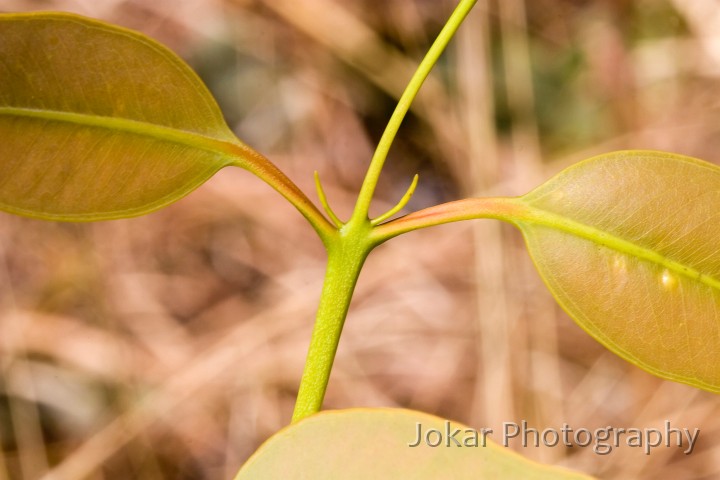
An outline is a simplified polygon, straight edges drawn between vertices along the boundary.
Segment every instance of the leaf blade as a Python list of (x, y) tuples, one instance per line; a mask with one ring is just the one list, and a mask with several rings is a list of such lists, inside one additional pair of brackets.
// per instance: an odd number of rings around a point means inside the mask
[[(417, 422), (422, 423), (423, 430), (436, 429), (444, 433), (446, 420), (424, 413), (410, 410), (381, 408), (356, 408), (344, 410), (321, 412), (289, 426), (277, 433), (258, 449), (237, 475), (235, 480), (267, 479), (340, 478), (349, 480), (375, 478), (412, 478), (418, 480), (444, 478), (470, 479), (487, 478), (552, 480), (561, 479), (591, 479), (585, 475), (554, 467), (538, 464), (494, 443), (488, 437), (486, 446), (446, 447), (444, 443), (435, 449), (422, 443), (417, 447), (408, 447), (416, 438)], [(462, 442), (468, 427), (451, 421), (449, 430), (460, 429), (462, 434), (457, 437)]]
[(200, 78), (173, 52), (150, 38), (131, 30), (74, 14), (42, 12), (0, 15), (2, 42), (0, 56), (6, 81), (0, 95), (0, 104), (39, 110), (82, 113), (104, 117), (124, 118), (178, 129), (228, 141), (237, 141), (226, 125), (219, 108)]
[[(221, 168), (232, 164), (261, 171), (267, 162), (236, 139), (225, 123), (215, 101), (195, 73), (169, 50), (141, 34), (71, 14), (42, 13), (1, 15), (0, 21), (0, 133), (4, 141), (0, 143), (0, 208), (12, 213), (53, 220), (88, 221), (128, 217), (147, 213), (173, 202), (196, 188)], [(103, 179), (114, 186), (108, 190)]]
[(455, 201), (422, 210), (379, 226), (374, 233), (377, 244), (407, 232), (435, 225), (471, 219), (492, 218), (512, 223), (522, 231), (534, 262), (544, 281), (560, 305), (584, 330), (609, 349), (623, 358), (660, 377), (684, 383), (713, 392), (720, 392), (720, 246), (717, 240), (720, 236), (720, 167), (694, 158), (664, 152), (635, 150), (614, 152), (589, 159), (565, 170), (524, 196), (513, 198), (477, 198)]
[(560, 304), (583, 329), (616, 354), (658, 376), (715, 392), (720, 391), (720, 254), (717, 246), (720, 230), (712, 220), (720, 203), (720, 168), (690, 157), (651, 151), (627, 151), (598, 156), (568, 169), (518, 200), (530, 210), (515, 222), (522, 231), (534, 262), (544, 281)]

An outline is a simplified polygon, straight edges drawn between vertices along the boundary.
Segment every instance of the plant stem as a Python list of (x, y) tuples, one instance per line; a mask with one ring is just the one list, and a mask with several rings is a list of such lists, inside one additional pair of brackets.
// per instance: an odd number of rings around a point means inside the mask
[[(370, 250), (367, 244), (367, 232), (359, 232), (355, 229), (342, 229), (340, 241), (334, 243), (328, 250), (328, 261), (324, 284), (305, 366), (292, 419), (293, 423), (317, 412), (321, 409), (338, 344), (353, 292), (362, 266)], [(361, 225), (361, 229), (366, 229), (368, 225)]]
[(308, 221), (317, 233), (323, 243), (327, 248), (336, 236), (336, 229), (298, 187), (279, 169), (269, 160), (261, 154), (241, 143), (215, 142), (220, 146), (217, 150), (223, 150), (233, 157), (233, 165), (245, 169), (267, 183), (293, 205)]
[(352, 218), (357, 220), (362, 219), (367, 219), (369, 208), (379, 177), (393, 141), (405, 116), (424, 81), (441, 54), (477, 0), (462, 0), (453, 12), (414, 74), (402, 95), (389, 121), (374, 153), (367, 173), (361, 188)]
[(392, 238), (411, 231), (438, 225), (466, 220), (486, 218), (487, 219), (497, 219), (513, 223), (528, 218), (528, 207), (517, 198), (499, 197), (490, 197), (488, 198), (472, 198), (445, 203), (424, 209), (378, 226), (372, 232), (371, 237), (372, 245), (376, 246)]
[[(328, 251), (328, 264), (322, 294), (305, 366), (292, 419), (293, 423), (317, 412), (321, 409), (339, 340), (352, 296), (360, 271), (368, 254), (375, 246), (396, 235), (425, 225), (416, 226), (402, 224), (399, 229), (388, 226), (375, 227), (382, 219), (395, 213), (394, 209), (372, 223), (368, 217), (368, 211), (382, 167), (401, 123), (425, 79), (463, 20), (477, 0), (461, 0), (418, 68), (400, 99), (375, 152), (363, 184), (351, 219), (344, 225), (335, 217), (337, 231), (312, 204), (308, 205), (305, 197), (296, 192), (293, 185), (263, 162), (256, 161), (253, 165), (261, 165), (269, 171), (253, 172), (264, 179), (272, 177), (274, 181), (268, 182), (294, 204), (313, 225), (320, 235)], [(400, 204), (398, 211), (409, 198), (416, 185), (416, 178)], [(319, 187), (321, 201), (325, 204), (324, 194)]]

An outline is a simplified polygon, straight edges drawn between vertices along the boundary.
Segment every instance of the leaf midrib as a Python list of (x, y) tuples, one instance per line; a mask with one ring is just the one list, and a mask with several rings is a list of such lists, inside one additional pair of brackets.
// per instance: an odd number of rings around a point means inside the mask
[(221, 154), (231, 160), (233, 156), (229, 153), (234, 147), (241, 146), (240, 142), (233, 142), (204, 135), (200, 133), (132, 119), (45, 109), (37, 109), (17, 107), (0, 106), (0, 116), (27, 118), (58, 122), (133, 134), (155, 140), (167, 142), (215, 153)]
[(610, 233), (572, 219), (568, 217), (539, 208), (520, 199), (524, 208), (523, 214), (514, 218), (508, 218), (511, 222), (516, 223), (521, 229), (524, 222), (545, 226), (568, 233), (625, 254), (663, 266), (672, 272), (703, 284), (720, 291), (720, 280), (703, 273), (694, 268), (667, 257), (656, 251), (629, 241)]

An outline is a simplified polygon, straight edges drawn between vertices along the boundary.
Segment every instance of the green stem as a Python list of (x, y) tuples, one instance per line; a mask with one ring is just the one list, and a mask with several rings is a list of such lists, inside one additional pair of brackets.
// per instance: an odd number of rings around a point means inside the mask
[(293, 423), (319, 411), (322, 405), (339, 340), (352, 296), (360, 271), (370, 249), (367, 243), (367, 232), (356, 231), (348, 231), (328, 248), (328, 261), (325, 279), (310, 345), (292, 419)]
[(461, 0), (419, 66), (402, 95), (388, 123), (375, 151), (369, 168), (360, 191), (352, 219), (356, 220), (367, 219), (370, 205), (379, 177), (393, 141), (405, 116), (424, 81), (441, 54), (477, 0)]
[[(299, 196), (286, 180), (278, 178), (278, 172), (260, 172), (261, 179), (272, 176), (281, 181), (270, 182), (275, 188), (284, 187), (281, 193), (291, 200), (311, 222), (322, 238), (328, 251), (328, 265), (319, 307), (292, 420), (296, 422), (320, 410), (322, 405), (339, 340), (357, 279), (365, 259), (373, 247), (392, 237), (402, 233), (403, 225), (396, 234), (394, 227), (374, 226), (379, 222), (395, 213), (395, 209), (373, 222), (368, 218), (369, 206), (385, 160), (402, 121), (427, 75), (474, 4), (477, 0), (461, 0), (418, 68), (400, 99), (375, 152), (362, 187), (351, 219), (344, 225), (331, 213), (338, 230), (321, 215), (317, 209), (306, 204), (304, 198)], [(416, 185), (416, 178), (400, 204), (399, 210), (409, 198)], [(252, 164), (269, 168), (264, 162), (257, 161)], [(319, 194), (324, 205), (326, 200), (320, 187)], [(415, 229), (409, 224), (408, 229)], [(387, 225), (397, 225), (393, 222)]]

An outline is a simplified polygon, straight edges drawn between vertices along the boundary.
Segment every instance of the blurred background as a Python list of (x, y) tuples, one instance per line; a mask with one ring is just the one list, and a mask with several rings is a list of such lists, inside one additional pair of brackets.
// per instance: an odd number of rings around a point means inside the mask
[[(263, 441), (290, 421), (324, 272), (324, 250), (305, 220), (267, 186), (245, 172), (225, 170), (180, 202), (143, 218), (81, 225), (41, 222), (0, 213), (0, 480), (229, 479)], [(396, 239), (373, 252), (360, 279), (327, 393), (326, 407), (383, 406), (416, 408), (479, 428), (526, 420), (533, 428), (585, 427), (662, 428), (664, 421), (701, 432), (695, 451), (686, 457), (679, 448), (657, 448), (647, 457), (641, 449), (620, 448), (603, 457), (586, 448), (527, 448), (521, 453), (535, 460), (575, 468), (603, 479), (714, 479), (720, 475), (720, 402), (716, 395), (655, 378), (609, 353), (564, 315), (541, 282), (516, 231), (494, 221), (476, 221), (419, 231)], [(666, 149), (716, 162), (720, 160), (720, 0), (480, 0), (426, 84), (392, 149), (373, 207), (377, 215), (399, 200), (416, 171), (421, 181), (407, 211), (469, 196), (523, 194), (567, 166), (596, 154), (626, 148)], [(153, 0), (3, 0), (0, 11), (59, 10), (75, 12), (139, 30), (169, 46), (191, 64), (211, 88), (236, 134), (275, 163), (315, 200), (312, 172), (318, 170), (338, 216), (347, 219), (375, 145), (410, 75), (455, 5), (450, 0)]]

